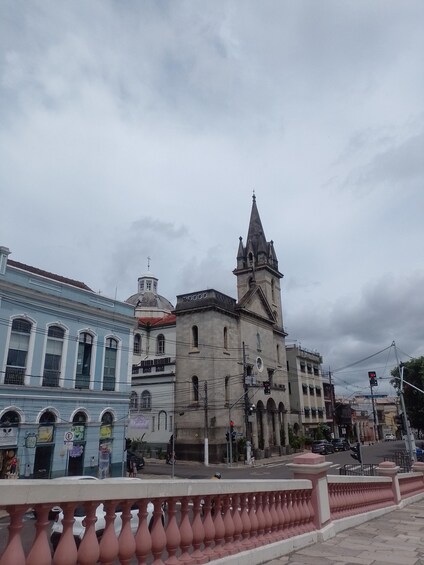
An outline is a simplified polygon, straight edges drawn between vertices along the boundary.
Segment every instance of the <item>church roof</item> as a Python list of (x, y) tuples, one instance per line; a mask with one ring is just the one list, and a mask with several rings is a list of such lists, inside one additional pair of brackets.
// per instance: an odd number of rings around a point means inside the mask
[(139, 317), (138, 319), (139, 325), (149, 325), (153, 327), (155, 326), (159, 326), (172, 325), (176, 323), (176, 318), (175, 314), (169, 314), (160, 318), (146, 317)]

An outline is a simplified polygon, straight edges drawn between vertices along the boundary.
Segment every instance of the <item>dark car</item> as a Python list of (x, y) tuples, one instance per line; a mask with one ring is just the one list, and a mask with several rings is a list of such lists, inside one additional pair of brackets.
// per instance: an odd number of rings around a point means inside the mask
[(348, 441), (344, 438), (336, 438), (332, 440), (332, 444), (335, 452), (342, 451), (346, 451), (350, 449), (350, 445)]
[(312, 453), (316, 453), (324, 455), (331, 453), (334, 453), (334, 449), (333, 444), (326, 440), (317, 440), (312, 442)]

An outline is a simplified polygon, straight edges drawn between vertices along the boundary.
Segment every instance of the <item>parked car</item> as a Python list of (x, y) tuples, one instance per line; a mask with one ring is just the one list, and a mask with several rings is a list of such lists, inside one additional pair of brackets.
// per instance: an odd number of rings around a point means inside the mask
[(350, 445), (348, 441), (344, 438), (336, 438), (332, 440), (332, 444), (335, 452), (342, 451), (346, 451), (350, 449)]
[[(78, 548), (84, 536), (85, 530), (83, 523), (86, 515), (86, 512), (83, 506), (75, 507), (74, 516), (73, 535)], [(63, 520), (64, 516), (62, 510), (53, 522), (50, 539), (53, 550), (55, 551), (59, 543), (63, 530)], [(99, 504), (96, 509), (96, 520), (95, 525), (96, 535), (99, 541), (104, 533), (106, 523), (105, 520), (106, 512), (103, 504)], [(131, 508), (131, 518), (130, 523), (131, 527), (131, 531), (135, 534), (138, 528), (138, 507), (135, 503)], [(115, 532), (117, 536), (120, 534), (122, 523), (121, 517), (122, 513), (122, 507), (118, 504), (116, 508), (116, 517), (114, 523)], [(149, 530), (154, 523), (152, 522), (154, 506), (150, 501), (147, 506), (147, 517)], [(126, 477), (122, 478), (105, 479), (104, 482), (111, 482), (123, 480), (141, 480), (136, 478), (130, 478)], [(164, 523), (164, 515), (162, 515), (162, 523)]]
[(331, 453), (334, 453), (335, 450), (333, 446), (329, 441), (325, 440), (317, 440), (312, 442), (312, 450), (311, 448), (312, 453), (316, 453), (324, 455)]
[(396, 438), (394, 434), (392, 433), (386, 433), (384, 437), (384, 440), (387, 441), (394, 441)]

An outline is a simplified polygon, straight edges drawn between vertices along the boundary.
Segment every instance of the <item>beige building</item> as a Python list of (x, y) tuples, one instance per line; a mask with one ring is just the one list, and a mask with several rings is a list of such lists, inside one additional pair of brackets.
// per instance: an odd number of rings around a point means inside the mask
[(287, 364), (289, 385), (290, 404), (292, 416), (297, 416), (297, 420), (293, 425), (293, 431), (295, 435), (302, 435), (309, 438), (314, 438), (319, 425), (326, 425), (327, 420), (326, 417), (324, 391), (321, 367), (322, 360), (321, 356), (318, 352), (305, 349), (298, 345), (286, 345)]
[(274, 452), (281, 452), (288, 437), (288, 410), (289, 404), (285, 341), (280, 286), (281, 274), (272, 241), (266, 240), (254, 195), (246, 243), (240, 237), (236, 267), (233, 272), (237, 280), (237, 300), (212, 288), (178, 296), (175, 310), (176, 322), (176, 400), (175, 438), (177, 458), (204, 460), (206, 444), (210, 461), (223, 461), (230, 449), (225, 434), (233, 432), (235, 440), (231, 447), (243, 453), (245, 441), (251, 442), (256, 458)]

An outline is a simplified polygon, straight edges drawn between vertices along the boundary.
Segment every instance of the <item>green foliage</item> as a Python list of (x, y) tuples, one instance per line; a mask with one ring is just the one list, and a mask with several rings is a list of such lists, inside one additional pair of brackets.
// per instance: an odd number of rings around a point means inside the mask
[[(423, 356), (411, 360), (403, 364), (404, 368), (403, 374), (404, 380), (403, 392), (406, 411), (412, 427), (423, 432), (424, 428), (424, 398), (423, 393), (413, 388), (411, 384), (424, 391), (424, 357)], [(393, 378), (390, 382), (399, 393), (400, 387), (400, 378), (398, 366), (391, 371)]]

